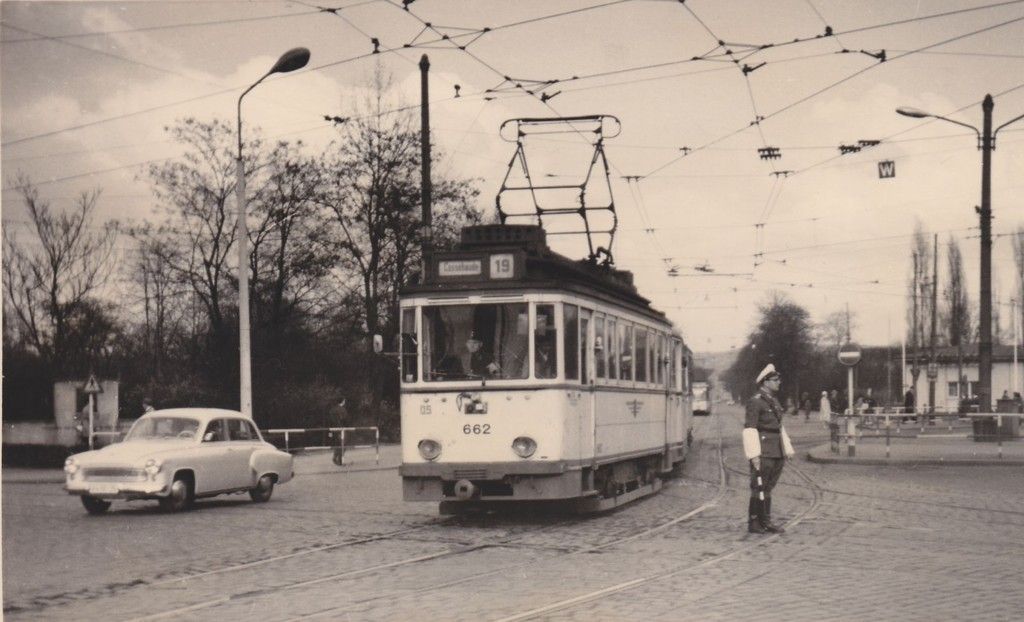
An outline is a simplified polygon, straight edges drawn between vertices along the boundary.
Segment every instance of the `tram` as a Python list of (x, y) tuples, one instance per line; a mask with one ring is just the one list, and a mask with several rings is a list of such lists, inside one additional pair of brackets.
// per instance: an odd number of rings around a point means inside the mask
[(635, 290), (631, 273), (589, 259), (572, 260), (550, 250), (541, 226), (500, 224), (466, 227), (455, 250), (432, 253), (421, 282), (405, 287), (400, 296), (400, 345), (402, 460), (403, 497), (408, 501), (438, 501), (443, 514), (474, 506), (548, 500), (569, 501), (583, 511), (602, 511), (659, 490), (663, 477), (684, 460), (691, 438), (690, 371), (693, 355), (671, 323)]

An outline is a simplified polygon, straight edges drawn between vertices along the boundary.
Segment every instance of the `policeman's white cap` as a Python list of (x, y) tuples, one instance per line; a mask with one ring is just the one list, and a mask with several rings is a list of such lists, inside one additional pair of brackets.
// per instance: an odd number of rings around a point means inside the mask
[(778, 377), (779, 375), (773, 364), (768, 364), (758, 375), (756, 380), (756, 384), (760, 384), (766, 380), (774, 377)]

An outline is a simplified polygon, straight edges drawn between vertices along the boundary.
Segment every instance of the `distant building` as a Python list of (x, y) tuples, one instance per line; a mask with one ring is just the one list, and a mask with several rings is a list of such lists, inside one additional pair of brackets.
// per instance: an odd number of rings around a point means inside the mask
[[(955, 410), (958, 406), (960, 398), (967, 399), (977, 397), (977, 389), (979, 373), (977, 343), (963, 346), (963, 363), (962, 374), (966, 381), (961, 389), (962, 394), (958, 398), (957, 377), (957, 347), (945, 346), (936, 348), (937, 369), (935, 407), (940, 410), (948, 409)], [(1013, 387), (1013, 345), (993, 345), (992, 364), (992, 405), (994, 410), (996, 401), (1007, 391), (1011, 395), (1021, 389)], [(920, 372), (915, 389), (918, 409), (927, 406), (929, 381), (927, 376), (928, 348), (922, 348), (919, 357)], [(1017, 378), (1018, 386), (1024, 382), (1024, 349), (1018, 349)], [(911, 373), (912, 353), (908, 350), (905, 376), (908, 386), (914, 382)]]

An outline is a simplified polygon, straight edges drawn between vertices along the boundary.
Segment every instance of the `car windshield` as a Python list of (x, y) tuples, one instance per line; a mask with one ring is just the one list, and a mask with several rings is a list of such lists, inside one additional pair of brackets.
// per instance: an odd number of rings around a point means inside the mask
[(140, 440), (173, 439), (191, 439), (195, 438), (199, 425), (199, 420), (185, 417), (161, 416), (152, 416), (141, 419), (134, 424), (126, 437), (125, 441)]

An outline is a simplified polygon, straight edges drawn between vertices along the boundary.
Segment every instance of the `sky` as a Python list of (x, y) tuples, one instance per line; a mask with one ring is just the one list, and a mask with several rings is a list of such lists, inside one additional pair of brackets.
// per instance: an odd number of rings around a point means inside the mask
[[(478, 180), (480, 212), (489, 217), (516, 146), (498, 131), (506, 119), (608, 114), (603, 144), (618, 225), (611, 250), (618, 268), (634, 271), (639, 291), (676, 323), (692, 348), (700, 353), (741, 347), (758, 317), (758, 308), (776, 291), (808, 309), (814, 322), (849, 308), (856, 342), (875, 345), (898, 342), (904, 323), (914, 227), (960, 243), (972, 301), (978, 294), (981, 156), (973, 130), (941, 120), (908, 118), (894, 112), (904, 105), (980, 128), (984, 94), (994, 96), (994, 128), (1024, 114), (1024, 1), (894, 0), (669, 1), (611, 0), (490, 2), (475, 0), (268, 2), (251, 1), (25, 2), (0, 2), (0, 164), (3, 227), (18, 238), (28, 234), (25, 204), (12, 188), (16, 175), (28, 175), (56, 210), (68, 209), (83, 191), (102, 189), (97, 218), (134, 223), (159, 219), (144, 166), (181, 156), (164, 128), (185, 117), (234, 122), (237, 97), (291, 47), (308, 47), (312, 59), (304, 70), (270, 77), (244, 99), (243, 122), (273, 139), (302, 141), (312, 153), (340, 136), (326, 116), (359, 115), (375, 71), (383, 70), (394, 82), (392, 105), (418, 117), (420, 56), (430, 57), (431, 139), (444, 158), (434, 163), (435, 173)], [(1024, 223), (1024, 124), (1023, 120), (999, 131), (992, 162), (994, 298), (1008, 333), (1011, 300), (1017, 296), (1010, 234)], [(581, 183), (593, 156), (592, 135), (576, 125), (563, 132), (531, 135), (524, 146), (535, 183)], [(597, 167), (587, 187), (590, 204), (608, 202), (603, 167)], [(553, 235), (554, 249), (581, 258), (582, 241)], [(894, 162), (896, 177), (879, 178), (881, 161)], [(778, 158), (760, 158), (765, 148), (777, 149)], [(841, 155), (840, 145), (862, 149)]]

